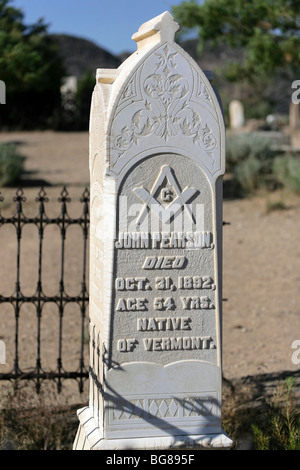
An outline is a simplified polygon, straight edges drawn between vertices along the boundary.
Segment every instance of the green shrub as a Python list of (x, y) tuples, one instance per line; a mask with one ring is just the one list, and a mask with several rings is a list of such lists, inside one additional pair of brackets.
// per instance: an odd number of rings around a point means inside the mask
[(289, 377), (280, 384), (269, 405), (269, 409), (264, 421), (263, 428), (253, 423), (252, 428), (255, 445), (256, 450), (300, 450), (300, 425), (299, 414), (294, 403), (294, 393), (296, 385), (294, 378)]
[(300, 194), (300, 156), (298, 156), (287, 154), (288, 155), (276, 157), (274, 161), (273, 170), (275, 176), (278, 182), (282, 184), (285, 187), (299, 194)]
[(8, 186), (13, 184), (18, 181), (23, 171), (25, 158), (18, 153), (14, 144), (0, 144), (0, 186)]
[(250, 157), (241, 162), (237, 164), (233, 171), (233, 175), (242, 192), (245, 194), (251, 193), (255, 189), (261, 186), (261, 170), (262, 166), (260, 161), (254, 157)]
[(279, 200), (271, 201), (267, 200), (266, 203), (266, 213), (270, 213), (276, 211), (283, 211), (288, 209), (288, 207), (284, 201), (283, 200)]
[(227, 170), (231, 175), (240, 191), (244, 195), (249, 193), (254, 190), (265, 186), (266, 180), (272, 172), (274, 153), (271, 147), (271, 140), (266, 137), (254, 133), (250, 134), (244, 134), (228, 137), (226, 144), (226, 160)]

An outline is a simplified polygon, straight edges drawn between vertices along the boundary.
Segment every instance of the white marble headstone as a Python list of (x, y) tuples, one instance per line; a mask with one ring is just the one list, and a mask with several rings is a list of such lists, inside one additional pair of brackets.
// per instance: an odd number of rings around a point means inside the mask
[(244, 126), (245, 124), (244, 111), (244, 107), (241, 101), (237, 100), (234, 100), (230, 102), (229, 107), (230, 127), (233, 129), (238, 129)]
[(300, 120), (299, 103), (295, 103), (291, 102), (290, 104), (289, 113), (289, 126), (291, 130), (299, 130), (300, 128)]
[(74, 449), (126, 449), (169, 448), (181, 446), (228, 447), (232, 442), (221, 429), (221, 383), (222, 379), (221, 346), (222, 272), (221, 260), (222, 230), (222, 178), (225, 168), (225, 134), (222, 112), (216, 95), (209, 81), (197, 65), (173, 40), (178, 27), (170, 13), (166, 12), (141, 26), (133, 37), (139, 48), (116, 70), (98, 69), (91, 110), (90, 135), (91, 213), (90, 306), (90, 405), (78, 411), (80, 424), (74, 445)]

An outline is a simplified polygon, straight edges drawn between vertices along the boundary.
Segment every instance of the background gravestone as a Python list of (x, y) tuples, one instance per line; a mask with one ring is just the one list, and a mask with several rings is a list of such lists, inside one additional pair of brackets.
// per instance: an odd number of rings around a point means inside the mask
[(291, 102), (290, 104), (289, 117), (289, 129), (291, 144), (294, 149), (299, 149), (300, 147), (300, 116), (299, 105), (300, 104)]
[(0, 81), (0, 104), (6, 104), (6, 87), (5, 83), (1, 80)]
[(234, 100), (230, 102), (229, 106), (230, 126), (233, 129), (237, 129), (241, 128), (245, 125), (244, 110), (243, 104), (238, 100)]
[(290, 104), (289, 117), (289, 125), (290, 129), (295, 130), (299, 130), (300, 128), (300, 120), (299, 103), (295, 103), (291, 102)]
[(221, 326), (222, 280), (221, 270), (222, 216), (222, 178), (225, 168), (225, 136), (223, 117), (218, 100), (207, 78), (195, 63), (173, 40), (178, 27), (170, 13), (166, 12), (141, 26), (133, 37), (139, 49), (116, 70), (99, 69), (92, 101), (90, 131), (91, 219), (90, 300), (90, 405), (78, 411), (80, 423), (74, 445), (75, 449), (169, 448), (179, 446), (228, 447), (232, 442), (221, 429)]
[(6, 362), (6, 349), (4, 341), (0, 340), (0, 364), (5, 364)]

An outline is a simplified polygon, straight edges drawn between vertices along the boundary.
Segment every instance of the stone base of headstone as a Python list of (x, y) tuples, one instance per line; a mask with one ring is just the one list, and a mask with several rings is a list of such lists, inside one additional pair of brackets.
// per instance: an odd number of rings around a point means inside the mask
[(111, 439), (104, 439), (101, 430), (97, 425), (91, 410), (88, 406), (78, 410), (79, 426), (74, 443), (73, 450), (151, 450), (186, 449), (230, 449), (233, 444), (232, 440), (223, 431), (217, 434), (195, 435), (167, 436), (143, 438)]
[(219, 368), (214, 365), (192, 360), (180, 361), (164, 366), (152, 363), (132, 363), (113, 368), (107, 373), (106, 382), (102, 389), (102, 393), (105, 398), (105, 407), (106, 425), (102, 429), (102, 420), (99, 416), (98, 407), (87, 406), (78, 411), (79, 424), (79, 431), (74, 445), (74, 449), (106, 449), (110, 450), (139, 449), (206, 448), (223, 448), (232, 446), (232, 442), (223, 431), (221, 425), (221, 410), (220, 373)]

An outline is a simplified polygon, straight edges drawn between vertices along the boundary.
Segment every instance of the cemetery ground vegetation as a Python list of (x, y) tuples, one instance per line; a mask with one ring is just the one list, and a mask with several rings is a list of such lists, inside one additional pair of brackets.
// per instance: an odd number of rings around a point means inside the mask
[(6, 144), (0, 144), (0, 186), (7, 186), (12, 185), (18, 183), (20, 179), (23, 172), (24, 168), (25, 157), (18, 152), (16, 145), (12, 143)]
[(252, 429), (254, 436), (255, 447), (259, 450), (300, 450), (300, 418), (299, 413), (295, 407), (293, 396), (296, 384), (292, 377), (289, 377), (280, 384), (273, 396), (265, 413), (265, 421), (262, 427), (256, 424), (252, 423)]
[[(227, 171), (230, 176), (231, 188), (232, 194), (237, 197), (246, 197), (253, 194), (258, 190), (263, 190), (267, 193), (280, 189), (285, 189), (300, 195), (300, 152), (289, 153), (280, 151), (273, 145), (272, 138), (265, 133), (254, 133), (244, 133), (228, 136), (226, 143), (226, 161)], [(282, 200), (277, 205), (278, 209), (285, 208)]]
[(36, 395), (33, 387), (29, 383), (18, 384), (17, 390), (7, 384), (5, 390), (1, 389), (0, 396), (0, 450), (71, 450), (78, 425), (78, 421), (76, 413), (79, 405), (69, 405), (61, 396), (57, 394), (54, 385), (48, 384), (39, 395)]
[(250, 449), (257, 450), (300, 450), (300, 428), (299, 397), (296, 392), (297, 384), (295, 378), (291, 376), (287, 376), (286, 378), (282, 378), (272, 393), (268, 397), (266, 393), (260, 395), (261, 389), (253, 382), (247, 381), (231, 384), (230, 392), (228, 392), (228, 383), (223, 408), (223, 424), (225, 429), (235, 442), (235, 448), (246, 450)]

